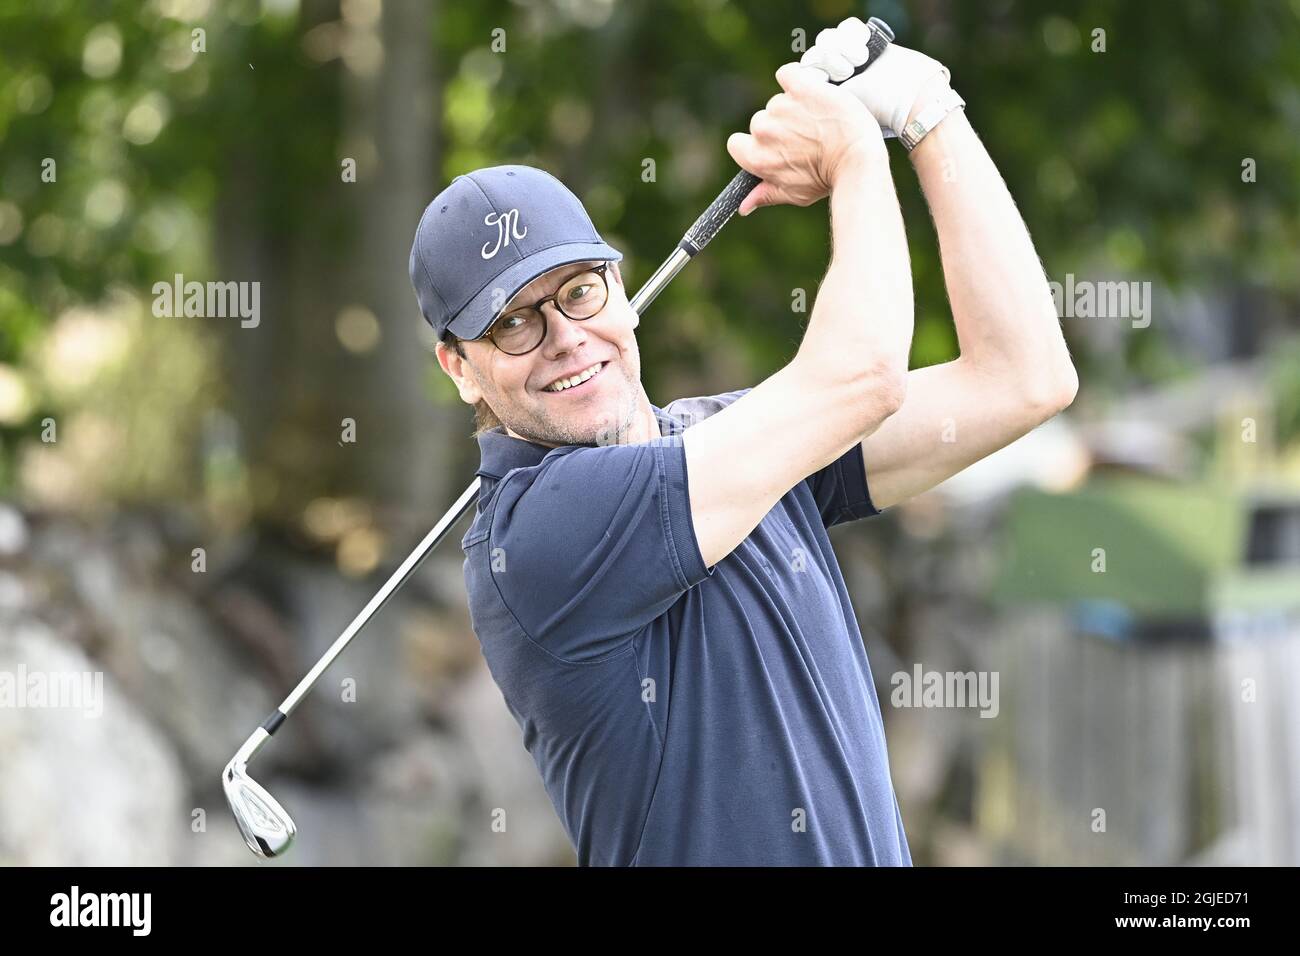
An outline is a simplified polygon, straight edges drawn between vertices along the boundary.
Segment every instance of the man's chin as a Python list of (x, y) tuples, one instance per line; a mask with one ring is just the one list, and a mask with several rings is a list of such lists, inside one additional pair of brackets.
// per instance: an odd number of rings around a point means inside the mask
[(621, 439), (627, 432), (627, 426), (607, 417), (598, 423), (587, 425), (576, 425), (564, 430), (566, 437), (565, 444), (589, 447), (600, 447), (621, 443)]
[(634, 409), (623, 408), (622, 403), (613, 403), (611, 407), (587, 410), (576, 409), (562, 418), (550, 417), (522, 429), (511, 426), (511, 431), (517, 435), (533, 442), (555, 446), (568, 445), (596, 447), (625, 443), (628, 432), (634, 419)]

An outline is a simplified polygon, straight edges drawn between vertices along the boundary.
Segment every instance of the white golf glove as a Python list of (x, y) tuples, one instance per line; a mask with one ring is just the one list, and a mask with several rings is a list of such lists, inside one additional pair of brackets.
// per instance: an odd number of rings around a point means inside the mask
[[(942, 74), (945, 81), (950, 79), (949, 70), (935, 59), (892, 42), (871, 67), (841, 85), (856, 96), (871, 112), (887, 136), (895, 136), (904, 126), (923, 88), (937, 75)], [(858, 17), (849, 17), (836, 27), (824, 29), (817, 35), (814, 45), (802, 55), (801, 64), (819, 69), (832, 81), (842, 82), (869, 58), (867, 44), (871, 29)]]

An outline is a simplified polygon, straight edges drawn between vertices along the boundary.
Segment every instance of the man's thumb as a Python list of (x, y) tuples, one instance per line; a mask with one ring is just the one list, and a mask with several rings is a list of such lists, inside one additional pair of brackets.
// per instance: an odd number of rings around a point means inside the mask
[(755, 209), (773, 203), (773, 187), (765, 181), (761, 181), (743, 200), (738, 208), (738, 212), (742, 217), (746, 216)]

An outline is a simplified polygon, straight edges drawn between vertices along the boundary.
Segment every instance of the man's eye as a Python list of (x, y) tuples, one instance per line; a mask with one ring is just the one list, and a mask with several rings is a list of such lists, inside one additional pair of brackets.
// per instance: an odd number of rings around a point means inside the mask
[(572, 300), (577, 300), (585, 297), (592, 287), (590, 284), (579, 285), (570, 290), (569, 297)]
[(504, 332), (513, 330), (526, 322), (526, 317), (521, 314), (513, 314), (503, 318), (500, 324), (499, 330)]

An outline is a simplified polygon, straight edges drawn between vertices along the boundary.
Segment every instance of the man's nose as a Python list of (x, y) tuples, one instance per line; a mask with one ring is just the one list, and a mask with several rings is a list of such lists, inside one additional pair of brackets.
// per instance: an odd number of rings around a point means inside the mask
[(575, 321), (564, 315), (554, 302), (549, 302), (542, 307), (543, 315), (548, 324), (544, 348), (550, 358), (573, 350), (585, 341), (586, 335), (582, 321)]

